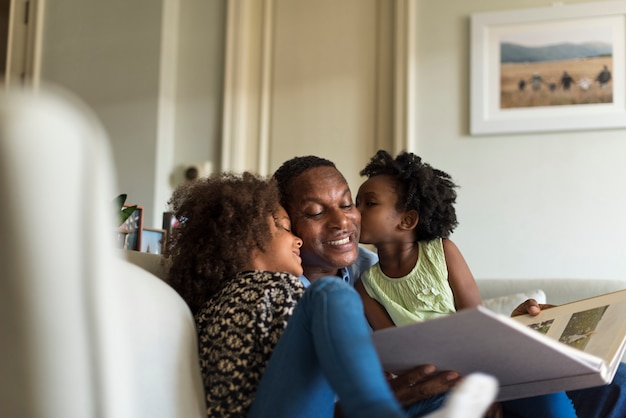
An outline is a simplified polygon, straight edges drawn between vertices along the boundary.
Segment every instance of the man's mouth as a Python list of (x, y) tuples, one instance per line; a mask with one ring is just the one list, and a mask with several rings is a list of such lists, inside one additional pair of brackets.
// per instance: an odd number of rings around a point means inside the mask
[(348, 236), (344, 238), (339, 240), (327, 241), (327, 244), (335, 246), (338, 246), (348, 244), (350, 241), (350, 236)]

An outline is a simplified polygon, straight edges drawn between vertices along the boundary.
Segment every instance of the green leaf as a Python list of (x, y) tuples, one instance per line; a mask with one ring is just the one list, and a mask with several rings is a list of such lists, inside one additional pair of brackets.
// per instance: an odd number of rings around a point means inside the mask
[(120, 208), (122, 208), (126, 200), (127, 196), (127, 194), (120, 194), (114, 199), (112, 203), (113, 203), (115, 210), (120, 210)]
[(127, 198), (127, 194), (120, 194), (113, 200), (114, 210), (117, 215), (119, 222), (120, 226), (132, 215), (137, 208), (137, 205), (128, 206), (124, 206)]
[(120, 213), (120, 225), (124, 223), (134, 212), (137, 208), (137, 205), (133, 205), (131, 206), (123, 207)]

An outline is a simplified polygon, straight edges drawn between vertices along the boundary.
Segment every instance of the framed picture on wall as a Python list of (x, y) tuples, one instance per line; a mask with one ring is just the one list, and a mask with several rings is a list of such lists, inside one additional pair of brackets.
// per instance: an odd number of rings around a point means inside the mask
[(142, 232), (141, 245), (141, 252), (145, 252), (153, 254), (163, 254), (165, 248), (167, 233), (164, 229), (143, 228)]
[(470, 130), (472, 135), (526, 132), (616, 128), (626, 127), (626, 29), (626, 1), (609, 1), (497, 12), (471, 14)]
[[(124, 249), (131, 250), (139, 251), (141, 247), (141, 240), (142, 236), (141, 232), (143, 228), (143, 206), (138, 206), (128, 219), (124, 222), (120, 228), (125, 230), (128, 232), (124, 246)], [(124, 204), (126, 205), (123, 206), (133, 206)]]

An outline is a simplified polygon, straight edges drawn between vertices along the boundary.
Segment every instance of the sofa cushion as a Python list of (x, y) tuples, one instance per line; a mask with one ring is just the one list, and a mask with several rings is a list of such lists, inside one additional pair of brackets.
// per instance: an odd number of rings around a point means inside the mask
[(483, 300), (483, 305), (492, 311), (509, 316), (516, 307), (527, 299), (535, 299), (538, 303), (542, 304), (546, 303), (546, 296), (544, 291), (540, 289), (535, 289), (517, 293), (495, 297)]

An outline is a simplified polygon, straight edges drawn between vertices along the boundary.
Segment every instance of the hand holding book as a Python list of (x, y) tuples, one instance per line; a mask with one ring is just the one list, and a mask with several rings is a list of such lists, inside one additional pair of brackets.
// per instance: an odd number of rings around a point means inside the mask
[(558, 305), (544, 304), (539, 304), (536, 300), (532, 299), (528, 299), (517, 307), (515, 309), (511, 314), (511, 317), (514, 317), (528, 314), (534, 316), (540, 314), (542, 310), (556, 307)]

